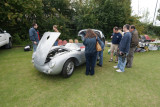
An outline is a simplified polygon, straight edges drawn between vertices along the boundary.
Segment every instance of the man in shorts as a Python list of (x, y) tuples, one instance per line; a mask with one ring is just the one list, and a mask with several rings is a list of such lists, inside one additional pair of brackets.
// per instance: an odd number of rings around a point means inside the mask
[(119, 32), (118, 29), (118, 27), (114, 27), (113, 29), (113, 33), (111, 37), (112, 39), (111, 52), (111, 54), (109, 62), (112, 62), (113, 61), (113, 57), (114, 51), (116, 53), (116, 57), (115, 62), (116, 64), (118, 62), (118, 58), (117, 54), (118, 46), (121, 40), (122, 36)]

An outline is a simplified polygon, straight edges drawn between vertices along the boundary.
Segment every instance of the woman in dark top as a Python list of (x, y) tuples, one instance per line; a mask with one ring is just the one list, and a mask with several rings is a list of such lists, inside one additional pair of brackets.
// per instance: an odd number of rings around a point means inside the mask
[[(57, 26), (58, 25), (53, 25), (53, 28), (54, 32), (59, 32)], [(58, 39), (57, 39), (54, 44), (54, 46), (58, 46)]]
[(85, 50), (86, 64), (86, 75), (90, 75), (88, 74), (93, 75), (94, 75), (94, 69), (96, 61), (97, 56), (96, 43), (96, 34), (90, 29), (88, 29), (85, 36), (83, 44), (85, 45)]

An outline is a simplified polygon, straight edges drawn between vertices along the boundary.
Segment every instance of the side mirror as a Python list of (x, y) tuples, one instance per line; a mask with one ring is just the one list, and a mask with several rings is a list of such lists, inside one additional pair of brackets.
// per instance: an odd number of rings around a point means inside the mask
[(7, 33), (5, 29), (4, 32), (5, 33)]

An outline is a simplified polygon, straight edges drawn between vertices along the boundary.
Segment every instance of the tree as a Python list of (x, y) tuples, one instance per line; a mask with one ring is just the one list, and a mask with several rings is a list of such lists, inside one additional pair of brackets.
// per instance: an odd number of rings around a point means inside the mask
[(70, 38), (70, 27), (69, 27), (71, 23), (71, 21), (70, 21), (72, 17), (73, 10), (70, 7), (70, 1), (68, 0), (42, 0), (43, 6), (43, 19), (42, 21), (43, 25), (41, 31), (46, 32), (44, 31), (52, 30), (52, 26), (55, 24), (58, 25), (60, 32), (62, 33), (60, 37), (62, 39), (66, 39)]
[(0, 27), (10, 32), (13, 37), (13, 39), (19, 39), (19, 41), (25, 40), (28, 39), (28, 30), (30, 27), (32, 22), (37, 20), (41, 19), (42, 11), (42, 4), (41, 0), (31, 0), (33, 1), (27, 0), (1, 0), (0, 3), (0, 21), (1, 25)]
[(42, 34), (47, 31), (51, 31), (54, 24), (58, 25), (59, 29), (62, 34), (61, 33), (60, 39), (77, 38), (77, 34), (79, 30), (87, 28), (92, 28), (102, 30), (106, 37), (110, 37), (110, 36), (112, 32), (112, 28), (115, 26), (122, 27), (125, 23), (131, 24), (135, 18), (131, 17), (131, 0), (31, 0), (33, 1), (27, 0), (1, 0), (0, 3), (0, 23), (1, 23), (0, 27), (10, 32), (13, 37), (17, 43), (22, 44), (18, 41), (24, 41), (29, 40), (28, 31), (31, 26), (32, 23), (36, 21), (38, 23), (39, 27), (40, 34)]
[(103, 31), (104, 34), (105, 32), (106, 37), (110, 37), (112, 30), (114, 26), (122, 27), (125, 24), (129, 22), (129, 18), (131, 17), (131, 6), (130, 8), (131, 1), (129, 0), (83, 0), (83, 2), (81, 1), (75, 1), (72, 6), (73, 9), (74, 7), (75, 12), (73, 20), (74, 24), (76, 25), (77, 31), (81, 29), (88, 28), (92, 28), (99, 29)]

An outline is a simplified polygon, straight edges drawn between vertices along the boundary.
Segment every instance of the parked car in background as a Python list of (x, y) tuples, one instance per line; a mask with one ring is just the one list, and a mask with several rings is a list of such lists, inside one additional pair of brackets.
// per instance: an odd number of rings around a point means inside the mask
[[(36, 50), (36, 52), (34, 52), (32, 57), (32, 61), (34, 65), (34, 66), (37, 70), (46, 74), (52, 75), (56, 75), (61, 73), (64, 77), (70, 77), (73, 73), (76, 66), (79, 66), (86, 62), (85, 55), (85, 45), (84, 47), (83, 43), (67, 43), (67, 44), (63, 46), (64, 45), (58, 46), (53, 46), (55, 42), (60, 35), (60, 33), (58, 32), (46, 32), (41, 39)], [(87, 31), (83, 30), (85, 31), (80, 31), (82, 32), (78, 34), (79, 37), (80, 35), (82, 39), (83, 38), (81, 33), (85, 33)], [(100, 33), (100, 37), (104, 37), (101, 35)]]
[[(103, 42), (105, 45), (105, 37), (103, 33), (102, 32), (102, 31), (95, 29), (91, 29), (95, 32), (93, 33), (97, 33), (96, 34)], [(78, 36), (82, 36), (81, 37), (83, 41), (84, 37), (86, 34), (87, 29), (82, 29), (84, 30), (80, 30), (78, 33)]]
[(0, 27), (0, 47), (5, 46), (3, 47), (10, 49), (8, 48), (12, 48), (12, 38), (10, 34), (5, 31), (3, 31)]

